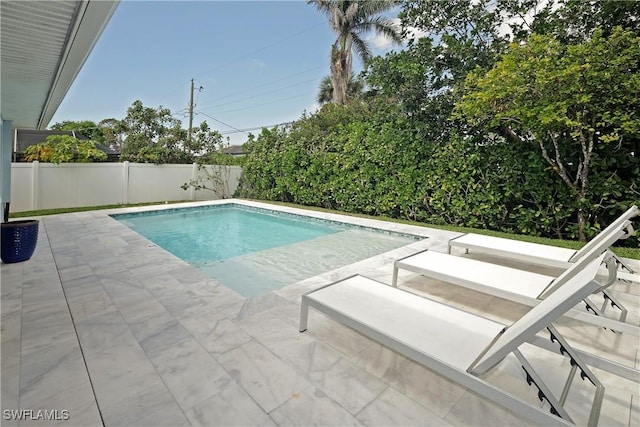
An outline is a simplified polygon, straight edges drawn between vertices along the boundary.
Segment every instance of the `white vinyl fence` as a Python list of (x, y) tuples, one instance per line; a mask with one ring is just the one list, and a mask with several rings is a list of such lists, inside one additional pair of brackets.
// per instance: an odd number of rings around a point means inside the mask
[[(12, 163), (11, 211), (16, 212), (42, 209), (61, 208), (185, 200), (213, 200), (222, 198), (220, 193), (207, 190), (195, 190), (191, 187), (185, 191), (180, 186), (203, 174), (196, 164), (171, 164), (159, 165), (124, 162), (120, 163), (75, 163), (57, 164), (41, 163), (36, 161), (32, 163)], [(237, 166), (208, 166), (209, 170), (216, 171), (227, 187), (227, 197), (236, 190), (241, 173), (241, 168)], [(213, 187), (208, 181), (206, 187)]]

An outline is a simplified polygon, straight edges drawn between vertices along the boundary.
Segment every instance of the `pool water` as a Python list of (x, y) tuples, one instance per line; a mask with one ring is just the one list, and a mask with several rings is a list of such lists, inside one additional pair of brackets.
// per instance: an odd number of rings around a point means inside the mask
[(116, 219), (161, 247), (167, 250), (245, 297), (254, 297), (330, 270), (415, 242), (418, 237), (384, 232), (356, 226), (262, 209), (227, 205), (157, 211), (132, 214), (114, 215)]

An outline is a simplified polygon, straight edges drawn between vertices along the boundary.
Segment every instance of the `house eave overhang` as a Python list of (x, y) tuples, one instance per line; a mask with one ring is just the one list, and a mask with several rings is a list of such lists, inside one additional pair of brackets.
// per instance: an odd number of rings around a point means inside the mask
[(46, 128), (117, 7), (119, 0), (47, 1), (23, 2), (23, 1), (1, 1), (1, 46), (2, 74), (1, 78), (2, 92), (1, 107), (2, 119), (11, 120), (14, 128), (41, 129)]

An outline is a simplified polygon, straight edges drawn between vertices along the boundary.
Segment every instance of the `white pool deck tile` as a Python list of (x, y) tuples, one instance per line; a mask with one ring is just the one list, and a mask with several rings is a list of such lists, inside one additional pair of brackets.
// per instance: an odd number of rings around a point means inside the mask
[[(426, 248), (446, 252), (447, 241), (460, 233), (323, 213), (303, 211), (318, 218), (339, 220), (424, 236), (424, 240), (290, 285), (249, 300), (163, 250), (109, 216), (109, 214), (178, 207), (172, 204), (150, 207), (88, 212), (41, 217), (38, 247), (31, 261), (1, 265), (1, 345), (2, 425), (128, 426), (367, 425), (375, 426), (446, 425), (530, 425), (529, 421), (511, 412), (312, 310), (307, 333), (298, 333), (301, 294), (358, 272), (389, 284), (394, 260)], [(511, 322), (526, 312), (527, 307), (401, 271), (399, 286), (492, 319)], [(562, 318), (555, 325), (574, 347), (589, 350), (636, 369), (640, 369), (640, 345), (636, 337), (619, 334)], [(621, 379), (596, 369), (596, 373), (607, 389), (600, 425), (640, 426), (640, 384)], [(508, 358), (486, 378), (514, 392), (533, 404), (538, 404), (535, 388), (527, 387), (517, 360)], [(7, 419), (5, 410), (68, 411), (68, 419)], [(614, 289), (632, 310), (631, 319), (637, 323), (640, 310), (639, 286), (620, 284)], [(577, 397), (568, 404), (580, 414), (576, 421), (583, 424), (588, 392), (576, 385)], [(567, 369), (566, 362), (545, 359), (551, 370)], [(183, 206), (226, 203), (227, 201), (187, 203)], [(245, 205), (265, 207), (262, 203), (234, 200)], [(301, 213), (296, 208), (274, 207), (284, 212)], [(531, 350), (534, 359), (545, 358)]]

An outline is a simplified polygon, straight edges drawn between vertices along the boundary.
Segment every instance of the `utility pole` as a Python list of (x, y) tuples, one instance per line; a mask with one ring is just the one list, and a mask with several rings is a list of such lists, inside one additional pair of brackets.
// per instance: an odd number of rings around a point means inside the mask
[(189, 118), (188, 137), (188, 141), (191, 142), (192, 133), (193, 115), (193, 107), (194, 83), (194, 79), (191, 79), (190, 92), (189, 113)]

